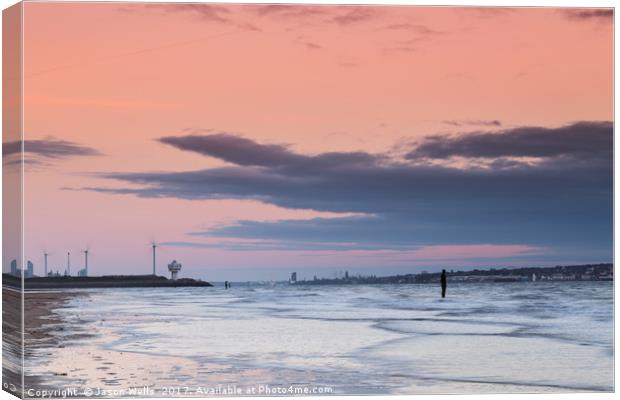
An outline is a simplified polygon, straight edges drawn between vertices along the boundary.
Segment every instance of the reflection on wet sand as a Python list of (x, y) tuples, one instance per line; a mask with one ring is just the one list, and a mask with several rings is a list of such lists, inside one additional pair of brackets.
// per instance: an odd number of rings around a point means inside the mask
[[(70, 299), (82, 295), (78, 293), (46, 292), (27, 292), (23, 294), (24, 311), (23, 347), (22, 343), (22, 314), (21, 305), (22, 297), (21, 292), (4, 286), (2, 293), (3, 301), (3, 382), (8, 383), (3, 388), (12, 393), (19, 394), (22, 386), (22, 370), (24, 374), (24, 386), (27, 388), (36, 386), (40, 384), (39, 376), (29, 374), (23, 367), (39, 348), (46, 348), (49, 356), (51, 349), (62, 347), (61, 337), (58, 333), (64, 330), (62, 318), (54, 312)], [(26, 358), (22, 362), (22, 354)]]
[(22, 349), (23, 351), (21, 330), (22, 321), (21, 292), (3, 287), (2, 294), (2, 330), (3, 334), (2, 349), (3, 358), (2, 367), (3, 389), (8, 392), (18, 395), (21, 390), (22, 380)]

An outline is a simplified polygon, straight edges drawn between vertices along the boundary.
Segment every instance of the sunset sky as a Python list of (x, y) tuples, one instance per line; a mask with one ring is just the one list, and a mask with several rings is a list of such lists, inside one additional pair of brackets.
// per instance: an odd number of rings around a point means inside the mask
[[(79, 3), (24, 3), (24, 131), (26, 154), (25, 199), (25, 253), (35, 264), (35, 273), (42, 274), (43, 251), (50, 252), (50, 268), (64, 270), (67, 250), (72, 252), (72, 270), (83, 267), (82, 249), (89, 248), (91, 275), (151, 272), (150, 241), (159, 242), (158, 271), (167, 275), (166, 264), (175, 258), (184, 265), (180, 275), (216, 280), (286, 279), (293, 270), (302, 277), (331, 276), (338, 270), (381, 275), (443, 268), (570, 264), (612, 261), (613, 13), (608, 9), (404, 7)], [(15, 151), (5, 144), (4, 167), (15, 168)]]

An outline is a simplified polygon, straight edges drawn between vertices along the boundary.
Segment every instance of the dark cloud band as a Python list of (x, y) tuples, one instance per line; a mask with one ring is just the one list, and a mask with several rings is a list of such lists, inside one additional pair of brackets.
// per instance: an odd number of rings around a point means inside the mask
[(571, 9), (567, 9), (561, 10), (567, 18), (577, 20), (600, 20), (604, 21), (609, 20), (609, 21), (613, 20), (614, 12), (613, 8), (575, 8)]
[(609, 122), (580, 122), (558, 128), (532, 127), (522, 127), (495, 132), (476, 132), (455, 136), (432, 136), (423, 141), (413, 150), (406, 155), (408, 159), (428, 158), (433, 159), (442, 159), (457, 156), (471, 158), (530, 157), (570, 157), (576, 161), (595, 158), (611, 160), (613, 149), (613, 124)]
[[(612, 154), (613, 126), (611, 122), (582, 122), (558, 128), (526, 127), (494, 132), (479, 132), (456, 137), (438, 136), (425, 140), (408, 154), (415, 164), (363, 152), (338, 152), (307, 155), (296, 153), (284, 145), (263, 144), (239, 136), (222, 133), (161, 138), (162, 142), (180, 149), (218, 158), (235, 165), (194, 171), (151, 173), (107, 173), (100, 176), (130, 184), (127, 188), (89, 188), (99, 192), (197, 200), (222, 199), (251, 199), (287, 208), (349, 213), (358, 213), (358, 217), (296, 221), (262, 222), (243, 221), (234, 226), (222, 227), (203, 233), (211, 236), (303, 242), (353, 243), (367, 248), (445, 243), (514, 243), (553, 246), (571, 246), (611, 250), (613, 181)], [(493, 161), (488, 168), (459, 168), (426, 163), (429, 158), (434, 160), (456, 156), (483, 157)], [(510, 157), (538, 156), (546, 161), (532, 165), (511, 161)]]
[(51, 139), (45, 140), (36, 140), (16, 141), (3, 143), (2, 148), (3, 157), (6, 157), (21, 153), (21, 151), (50, 159), (60, 159), (78, 156), (92, 156), (101, 155), (101, 153), (92, 148), (71, 142), (67, 141)]
[(243, 137), (226, 133), (218, 133), (207, 135), (196, 135), (164, 137), (159, 139), (162, 143), (168, 144), (182, 150), (190, 151), (216, 158), (241, 166), (256, 166), (276, 168), (285, 168), (293, 170), (312, 168), (323, 169), (333, 167), (345, 167), (362, 164), (373, 164), (378, 161), (378, 157), (364, 152), (336, 153), (325, 153), (315, 156), (304, 155), (293, 152), (284, 145), (266, 144), (261, 144)]

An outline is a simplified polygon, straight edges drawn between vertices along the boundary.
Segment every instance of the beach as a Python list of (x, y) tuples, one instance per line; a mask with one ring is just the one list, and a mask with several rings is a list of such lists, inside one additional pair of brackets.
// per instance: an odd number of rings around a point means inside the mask
[(367, 394), (597, 392), (613, 390), (613, 285), (609, 282), (553, 282), (547, 283), (477, 284), (452, 285), (445, 300), (440, 299), (435, 285), (358, 285), (298, 287), (291, 285), (234, 285), (230, 291), (222, 288), (130, 289), (91, 289), (74, 293), (34, 294), (25, 301), (33, 306), (27, 326), (26, 386), (34, 391), (73, 389), (104, 397), (253, 395), (282, 394)]
[[(23, 339), (21, 334), (22, 316), (22, 296), (20, 292), (11, 288), (4, 287), (2, 292), (3, 310), (3, 381), (7, 383), (4, 389), (10, 392), (19, 392), (22, 384), (21, 372), (22, 368), (22, 351), (26, 360), (30, 358), (36, 349), (43, 348), (49, 351), (63, 345), (63, 339), (61, 333), (64, 329), (62, 318), (54, 312), (71, 299), (84, 294), (77, 292), (47, 291), (43, 292), (26, 292), (23, 297), (24, 305), (24, 330)], [(38, 376), (25, 373), (24, 378), (24, 384), (26, 388), (40, 385), (40, 380)], [(80, 336), (77, 332), (70, 335), (75, 338)]]

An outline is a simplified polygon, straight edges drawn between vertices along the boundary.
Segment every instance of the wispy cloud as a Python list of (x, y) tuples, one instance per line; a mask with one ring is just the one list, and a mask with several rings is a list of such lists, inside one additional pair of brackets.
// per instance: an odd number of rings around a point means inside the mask
[(267, 4), (261, 5), (248, 6), (259, 16), (270, 16), (282, 18), (290, 18), (294, 19), (303, 18), (309, 18), (327, 15), (330, 11), (330, 7), (326, 6), (318, 6), (283, 4)]
[(231, 21), (229, 17), (230, 11), (228, 7), (215, 4), (200, 4), (196, 3), (188, 4), (176, 4), (172, 3), (160, 4), (154, 3), (156, 4), (145, 4), (144, 7), (148, 9), (158, 10), (165, 13), (186, 13), (197, 17), (202, 20), (212, 22), (227, 23)]
[(402, 23), (397, 23), (382, 27), (381, 29), (391, 31), (396, 31), (400, 35), (406, 35), (407, 37), (394, 40), (392, 44), (384, 48), (383, 51), (386, 54), (396, 53), (401, 52), (408, 53), (417, 51), (421, 45), (445, 33), (445, 32), (436, 30), (422, 24)]
[(566, 18), (579, 21), (595, 20), (598, 21), (613, 21), (614, 14), (614, 10), (611, 8), (571, 8), (559, 10)]
[(103, 154), (92, 148), (72, 142), (49, 138), (51, 139), (39, 140), (13, 141), (3, 143), (2, 147), (3, 165), (6, 167), (14, 167), (22, 165), (22, 158), (19, 156), (24, 153), (23, 164), (32, 170), (50, 165), (52, 162), (73, 157), (88, 156), (99, 156)]
[(96, 156), (102, 154), (95, 149), (72, 142), (54, 139), (47, 139), (45, 140), (37, 140), (15, 141), (3, 143), (2, 148), (3, 157), (7, 157), (21, 152), (34, 154), (38, 156), (53, 159), (60, 159), (78, 156)]
[(538, 157), (547, 158), (568, 157), (573, 162), (582, 162), (595, 159), (607, 161), (611, 161), (613, 150), (613, 124), (609, 122), (580, 122), (556, 128), (536, 127), (521, 127), (495, 132), (478, 132), (456, 135), (437, 135), (429, 137), (423, 141), (406, 156), (410, 159), (427, 158), (445, 158), (457, 156), (464, 157), (498, 158), (503, 157)]
[(244, 31), (259, 32), (263, 30), (255, 24), (250, 22), (239, 13), (234, 13), (232, 8), (225, 5), (212, 4), (186, 3), (149, 3), (147, 4), (132, 4), (119, 7), (118, 10), (122, 12), (135, 14), (139, 13), (164, 15), (173, 14), (183, 14), (195, 20), (213, 24), (224, 25)]
[(387, 26), (386, 25), (384, 29), (390, 30), (410, 32), (423, 35), (435, 35), (442, 34), (445, 32), (438, 31), (429, 27), (425, 25), (420, 24), (402, 23), (397, 24), (392, 24)]
[(362, 22), (372, 19), (376, 17), (378, 12), (376, 8), (366, 7), (343, 7), (344, 11), (338, 15), (333, 16), (331, 20), (342, 26), (345, 26)]
[(502, 123), (498, 120), (445, 120), (441, 122), (447, 125), (449, 125), (458, 127), (463, 126), (476, 126), (497, 127), (501, 127)]
[(324, 48), (320, 45), (314, 42), (310, 41), (306, 39), (302, 36), (298, 36), (295, 41), (295, 43), (304, 47), (308, 50), (319, 50)]
[(252, 6), (251, 8), (255, 14), (261, 17), (268, 17), (298, 22), (318, 22), (330, 24), (335, 24), (343, 27), (353, 25), (374, 19), (380, 11), (376, 8), (361, 6), (312, 5), (274, 4), (270, 5), (260, 5)]
[(515, 258), (524, 258), (552, 253), (552, 249), (534, 246), (508, 244), (504, 245), (490, 244), (440, 245), (416, 246), (417, 247), (379, 244), (335, 242), (280, 240), (255, 239), (217, 239), (213, 241), (176, 241), (160, 242), (161, 246), (172, 247), (210, 249), (217, 249), (231, 251), (248, 251), (252, 252), (267, 251), (287, 251), (291, 252), (312, 251), (314, 256), (331, 256), (337, 253), (352, 253), (370, 257), (380, 257), (384, 261), (392, 257), (404, 260), (413, 260), (421, 262), (456, 260), (460, 261), (471, 260)]
[(323, 153), (315, 156), (299, 154), (292, 151), (285, 145), (279, 144), (263, 144), (241, 136), (224, 132), (205, 135), (170, 136), (157, 139), (161, 142), (175, 147), (182, 150), (190, 151), (220, 159), (237, 165), (290, 168), (314, 167), (319, 168), (334, 168), (339, 166), (348, 167), (378, 162), (381, 157), (363, 152), (341, 152)]

